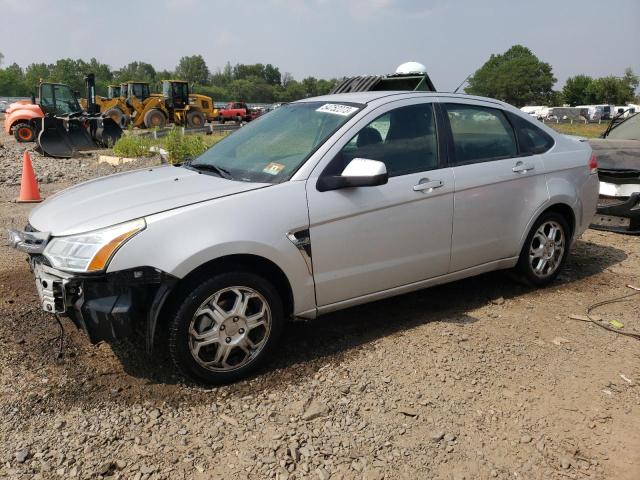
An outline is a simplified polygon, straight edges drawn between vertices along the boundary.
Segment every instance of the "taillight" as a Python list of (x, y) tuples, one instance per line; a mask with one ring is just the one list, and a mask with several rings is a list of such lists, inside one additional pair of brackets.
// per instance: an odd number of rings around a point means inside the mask
[(591, 174), (596, 174), (598, 171), (598, 163), (596, 155), (593, 152), (588, 163)]

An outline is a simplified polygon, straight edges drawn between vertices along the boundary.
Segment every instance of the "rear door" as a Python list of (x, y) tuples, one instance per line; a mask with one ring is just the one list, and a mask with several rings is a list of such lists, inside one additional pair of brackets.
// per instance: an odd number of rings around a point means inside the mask
[(445, 118), (450, 136), (450, 147), (455, 179), (454, 208), (451, 264), (450, 271), (457, 271), (518, 255), (522, 236), (531, 218), (548, 197), (543, 161), (541, 156), (519, 150), (517, 136), (507, 114), (495, 104), (457, 100), (444, 103)]

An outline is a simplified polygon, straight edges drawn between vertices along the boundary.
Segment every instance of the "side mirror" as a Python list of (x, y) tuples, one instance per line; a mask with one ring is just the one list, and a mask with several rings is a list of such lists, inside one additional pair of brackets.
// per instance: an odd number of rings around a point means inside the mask
[(360, 158), (354, 158), (343, 171), (341, 175), (335, 176), (324, 176), (320, 178), (317, 183), (317, 188), (320, 192), (345, 188), (376, 186), (388, 183), (388, 176), (385, 164), (379, 161)]

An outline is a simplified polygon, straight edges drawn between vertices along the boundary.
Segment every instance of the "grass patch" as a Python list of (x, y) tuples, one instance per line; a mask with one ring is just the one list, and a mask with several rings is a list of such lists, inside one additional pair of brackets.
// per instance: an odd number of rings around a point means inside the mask
[(137, 158), (138, 157), (147, 157), (152, 154), (149, 150), (152, 145), (151, 139), (147, 137), (142, 137), (134, 135), (124, 135), (116, 141), (113, 147), (114, 154), (123, 157)]
[(174, 128), (164, 137), (156, 139), (150, 137), (137, 135), (131, 133), (124, 135), (117, 141), (113, 147), (114, 154), (119, 156), (136, 158), (141, 157), (148, 157), (154, 154), (150, 151), (151, 147), (159, 147), (165, 149), (168, 153), (170, 163), (177, 163), (181, 162), (188, 158), (194, 158), (200, 155), (210, 147), (225, 137), (227, 133), (207, 135), (200, 134), (192, 135), (183, 135), (181, 128)]
[(547, 122), (546, 125), (563, 134), (573, 135), (591, 138), (599, 137), (606, 129), (609, 122), (603, 122), (599, 124), (595, 123), (580, 123), (576, 122), (572, 124), (568, 123), (561, 123)]

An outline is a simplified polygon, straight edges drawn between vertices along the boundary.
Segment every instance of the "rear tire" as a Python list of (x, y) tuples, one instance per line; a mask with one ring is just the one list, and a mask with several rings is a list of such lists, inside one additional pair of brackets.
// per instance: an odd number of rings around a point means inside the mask
[(13, 134), (16, 140), (21, 143), (32, 142), (36, 140), (37, 134), (36, 129), (31, 125), (27, 123), (19, 123), (14, 126)]
[(524, 244), (516, 269), (526, 283), (538, 287), (546, 286), (553, 282), (560, 272), (568, 254), (571, 239), (569, 225), (563, 216), (555, 212), (547, 212), (540, 216), (531, 229)]
[(188, 127), (199, 128), (204, 126), (206, 122), (206, 117), (202, 112), (193, 110), (195, 111), (189, 111), (186, 116), (186, 122)]
[(150, 129), (153, 128), (163, 128), (166, 124), (166, 118), (162, 111), (158, 109), (152, 109), (145, 113), (144, 118), (144, 123), (145, 127)]
[(260, 276), (250, 272), (238, 271), (218, 274), (186, 288), (186, 293), (170, 323), (169, 334), (169, 351), (174, 364), (181, 373), (198, 383), (211, 384), (228, 383), (244, 377), (266, 360), (276, 346), (284, 325), (284, 313), (282, 301), (272, 284)]

